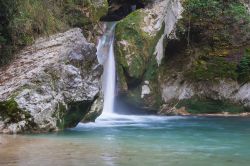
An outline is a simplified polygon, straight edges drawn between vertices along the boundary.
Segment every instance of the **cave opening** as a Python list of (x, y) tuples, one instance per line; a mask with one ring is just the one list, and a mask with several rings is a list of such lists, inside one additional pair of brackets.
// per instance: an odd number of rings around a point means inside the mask
[(131, 13), (132, 12), (138, 9), (145, 8), (146, 4), (143, 0), (108, 0), (109, 5), (109, 9), (107, 14), (105, 16), (101, 17), (100, 21), (109, 22), (113, 21), (117, 21), (121, 20)]
[(182, 54), (185, 50), (187, 47), (187, 42), (185, 40), (173, 39), (171, 40), (169, 40), (165, 49), (165, 55), (164, 59), (166, 62), (172, 59), (177, 57), (177, 56)]

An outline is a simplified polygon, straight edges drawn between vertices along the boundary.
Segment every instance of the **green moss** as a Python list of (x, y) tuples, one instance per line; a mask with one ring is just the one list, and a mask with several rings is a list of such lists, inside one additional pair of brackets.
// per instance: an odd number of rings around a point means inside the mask
[(147, 71), (146, 72), (144, 76), (144, 80), (146, 80), (150, 82), (149, 86), (151, 93), (149, 95), (145, 96), (144, 101), (145, 99), (144, 103), (152, 108), (159, 109), (162, 104), (161, 90), (159, 84), (159, 80), (158, 80), (160, 69), (158, 66), (157, 62), (155, 58), (153, 58), (148, 65)]
[[(164, 32), (164, 23), (161, 28), (155, 35), (151, 35), (147, 33), (143, 30), (143, 26), (146, 26), (144, 20), (146, 13), (142, 10), (137, 10), (129, 15), (124, 19), (117, 23), (116, 30), (116, 40), (115, 51), (117, 66), (117, 70), (119, 77), (119, 86), (121, 92), (126, 92), (126, 97), (123, 97), (126, 102), (139, 107), (146, 107), (158, 109), (162, 102), (158, 83), (158, 65), (156, 61), (154, 53), (156, 45)], [(143, 98), (141, 98), (142, 85), (143, 85), (145, 80), (150, 82), (150, 87), (151, 93)]]
[(8, 99), (10, 100), (0, 102), (0, 118), (2, 118), (2, 120), (9, 119), (8, 122), (16, 123), (23, 120), (28, 119), (32, 116), (29, 113), (22, 110), (18, 107), (18, 105), (14, 99), (12, 98), (13, 99)]
[(64, 116), (67, 110), (66, 106), (62, 103), (58, 103), (57, 110), (54, 115), (56, 117), (57, 121), (57, 127), (60, 129), (64, 129), (65, 123)]
[(138, 108), (148, 108), (151, 110), (158, 110), (162, 104), (163, 103), (160, 92), (159, 91), (159, 87), (157, 83), (155, 82), (150, 82), (149, 89), (150, 87), (151, 93), (146, 95), (142, 98), (141, 97), (141, 87), (139, 87), (132, 89), (127, 92), (126, 96), (123, 96), (123, 100), (130, 105), (132, 105)]
[(228, 79), (230, 78), (234, 80), (237, 80), (238, 75), (236, 71), (237, 67), (237, 64), (233, 62), (229, 62), (224, 59), (225, 58), (219, 57), (215, 57), (203, 56), (193, 64), (193, 66), (190, 71), (186, 72), (186, 76), (188, 79), (200, 81), (207, 80), (212, 81), (224, 79)]
[(239, 73), (237, 69), (238, 61), (242, 55), (240, 50), (250, 44), (250, 16), (246, 7), (241, 2), (232, 0), (227, 1), (217, 0), (186, 0), (184, 3), (185, 10), (182, 17), (177, 26), (177, 36), (182, 40), (187, 42), (188, 48), (191, 52), (190, 57), (192, 57), (192, 67), (185, 74), (186, 78), (197, 81), (208, 80), (232, 79), (237, 81)]
[(116, 66), (118, 75), (118, 86), (120, 89), (120, 91), (127, 91), (128, 89), (127, 81), (125, 76), (124, 74), (124, 70), (122, 66), (123, 65), (121, 65), (117, 63), (116, 62)]
[[(151, 36), (142, 30), (142, 26), (144, 23), (144, 18), (146, 14), (141, 10), (137, 10), (118, 23), (116, 29), (116, 55), (118, 58), (118, 64), (121, 64), (128, 73), (130, 77), (139, 78), (141, 78), (147, 67), (147, 64), (152, 56), (157, 42), (162, 34), (164, 29), (162, 25), (162, 29), (158, 32), (156, 36)], [(125, 46), (118, 42), (120, 42), (121, 41), (126, 41), (127, 45)]]
[(58, 128), (62, 129), (74, 127), (80, 122), (89, 111), (90, 108), (92, 104), (92, 101), (86, 101), (82, 102), (75, 102), (69, 103), (67, 107), (64, 104), (60, 103), (58, 105), (57, 111), (55, 117), (56, 115), (57, 120), (57, 124)]
[[(141, 22), (141, 21), (143, 17), (143, 13), (140, 11), (138, 11), (133, 13), (123, 20), (117, 24), (116, 31), (116, 40), (119, 41), (124, 40), (128, 41), (129, 47), (128, 45), (128, 50), (123, 49), (120, 45), (117, 45), (119, 51), (117, 55), (115, 56), (119, 56), (121, 61), (119, 63), (123, 65), (126, 70), (128, 70), (131, 77), (136, 77), (136, 78), (140, 77), (145, 69), (145, 66), (143, 62), (147, 59), (145, 58), (149, 56), (147, 52), (145, 56), (143, 53), (144, 47), (144, 41), (147, 41), (146, 40), (145, 36), (143, 36), (138, 24), (136, 25), (137, 22)], [(129, 65), (125, 56), (129, 54), (132, 54), (128, 56), (132, 57), (131, 58), (131, 64)]]
[[(145, 68), (145, 64), (144, 63), (146, 59), (149, 56), (147, 52), (145, 56), (143, 53), (144, 45), (144, 41), (146, 41), (146, 39), (143, 35), (140, 29), (140, 22), (142, 21), (144, 14), (142, 11), (139, 10), (131, 14), (121, 21), (117, 23), (116, 30), (116, 35), (115, 33), (116, 39), (115, 52), (117, 64), (120, 85), (124, 91), (125, 90), (127, 89), (125, 73), (129, 74), (129, 77), (140, 78), (144, 72)], [(124, 41), (124, 40), (128, 42), (128, 45), (124, 46), (119, 43), (120, 41)], [(131, 64), (128, 64), (128, 60), (126, 56), (130, 56), (130, 60)]]
[(147, 70), (144, 76), (145, 81), (146, 80), (150, 80), (154, 81), (152, 80), (157, 80), (158, 78), (158, 72), (159, 74), (158, 70), (159, 70), (157, 62), (155, 58), (152, 58), (148, 65), (147, 66)]
[(196, 114), (210, 114), (227, 112), (231, 114), (235, 114), (240, 113), (247, 112), (248, 110), (242, 106), (235, 104), (230, 103), (225, 101), (212, 100), (208, 99), (186, 99), (188, 100), (183, 100), (178, 103), (177, 108), (186, 107), (186, 108), (189, 113)]

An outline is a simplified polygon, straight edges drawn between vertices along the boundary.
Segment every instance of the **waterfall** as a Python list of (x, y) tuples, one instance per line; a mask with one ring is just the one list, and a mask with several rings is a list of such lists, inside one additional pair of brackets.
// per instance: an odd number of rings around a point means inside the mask
[(100, 38), (98, 43), (97, 50), (97, 55), (99, 63), (103, 65), (104, 66), (104, 70), (102, 78), (102, 87), (104, 95), (104, 105), (103, 112), (101, 116), (106, 116), (112, 114), (114, 110), (115, 89), (115, 85), (116, 79), (115, 78), (116, 71), (115, 67), (114, 48), (114, 35), (116, 22), (109, 22), (105, 24), (105, 28), (103, 36)]

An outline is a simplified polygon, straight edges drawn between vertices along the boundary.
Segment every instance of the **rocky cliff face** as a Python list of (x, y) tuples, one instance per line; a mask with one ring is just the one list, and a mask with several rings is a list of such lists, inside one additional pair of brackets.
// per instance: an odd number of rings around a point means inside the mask
[(96, 106), (91, 109), (92, 105), (99, 96), (100, 88), (100, 77), (102, 73), (102, 68), (98, 64), (96, 57), (96, 52), (95, 45), (87, 42), (80, 29), (72, 29), (66, 32), (58, 34), (50, 37), (37, 40), (32, 46), (28, 47), (21, 52), (11, 64), (5, 67), (0, 69), (0, 133), (16, 133), (29, 131), (38, 132), (51, 131), (75, 126), (80, 121), (91, 111), (95, 114), (88, 120), (94, 120), (99, 113), (100, 109), (96, 109)]
[[(250, 19), (247, 1), (229, 1), (225, 2), (213, 0), (213, 3), (203, 0), (171, 1), (163, 0), (157, 1), (143, 9), (137, 11), (131, 14), (126, 18), (118, 23), (116, 35), (116, 53), (118, 66), (120, 94), (127, 103), (146, 108), (150, 110), (160, 110), (159, 113), (168, 114), (168, 110), (175, 108), (185, 107), (191, 113), (199, 113), (193, 110), (200, 110), (200, 113), (216, 113), (211, 110), (226, 111), (233, 113), (245, 112), (249, 110), (249, 69), (249, 36)], [(203, 111), (202, 107), (208, 108)]]
[(157, 71), (163, 57), (165, 45), (164, 41), (165, 38), (169, 37), (182, 13), (182, 6), (179, 0), (162, 0), (158, 1), (155, 1), (144, 8), (134, 12), (121, 21), (117, 23), (116, 34), (116, 48), (117, 65), (119, 78), (119, 86), (122, 97), (124, 99), (129, 103), (134, 103), (134, 101), (141, 107), (157, 108), (160, 104), (160, 94), (157, 79)]
[[(248, 84), (241, 85), (235, 81), (229, 80), (222, 80), (218, 82), (212, 82), (208, 81), (202, 82), (193, 82), (185, 80), (183, 77), (175, 77), (161, 83), (161, 87), (162, 91), (162, 96), (165, 104), (161, 107), (160, 114), (173, 115), (178, 115), (178, 108), (185, 107), (186, 111), (190, 113), (198, 114), (207, 113), (220, 113), (224, 112), (233, 113), (240, 113), (249, 112), (250, 104), (250, 92), (249, 90), (250, 86), (249, 82)], [(177, 111), (170, 112), (168, 111), (173, 109)]]
[(250, 42), (249, 44), (250, 35), (249, 30), (250, 26), (250, 16), (245, 4), (240, 1), (235, 2), (231, 1), (226, 2), (214, 1), (214, 5), (205, 1), (198, 0), (186, 1), (184, 4), (185, 11), (183, 13), (183, 18), (177, 23), (176, 34), (177, 39), (168, 39), (168, 45), (166, 49), (166, 53), (163, 64), (161, 67), (159, 76), (162, 95), (164, 101), (163, 112), (172, 108), (184, 106), (190, 113), (214, 113), (219, 112), (240, 113), (249, 111), (250, 92), (249, 85), (249, 51)]

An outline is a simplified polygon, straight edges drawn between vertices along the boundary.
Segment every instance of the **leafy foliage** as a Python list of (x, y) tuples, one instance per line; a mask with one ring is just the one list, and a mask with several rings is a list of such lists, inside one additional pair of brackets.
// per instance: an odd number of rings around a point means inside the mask
[(217, 47), (236, 46), (247, 43), (250, 38), (250, 17), (246, 7), (238, 0), (186, 0), (184, 3), (185, 12), (184, 10), (182, 21), (181, 19), (179, 26), (180, 32), (184, 34), (185, 38), (191, 42), (202, 42), (207, 44), (213, 47)]
[[(92, 4), (92, 0), (0, 0), (0, 18), (1, 22), (0, 29), (0, 65), (6, 64), (11, 58), (15, 51), (24, 46), (31, 44), (34, 40), (36, 38), (40, 36), (48, 35), (68, 29), (70, 27), (81, 27), (87, 35), (88, 29), (93, 29), (93, 25), (94, 19), (98, 19), (98, 16), (95, 16), (95, 12), (91, 12), (92, 10), (97, 11)], [(99, 15), (106, 11), (104, 11), (98, 10)]]

